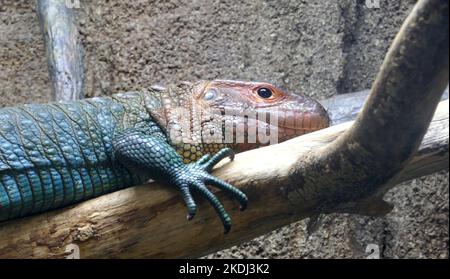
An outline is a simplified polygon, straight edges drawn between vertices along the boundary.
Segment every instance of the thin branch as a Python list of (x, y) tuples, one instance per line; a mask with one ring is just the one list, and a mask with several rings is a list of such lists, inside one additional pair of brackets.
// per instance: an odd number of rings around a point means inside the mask
[[(357, 116), (370, 94), (370, 90), (365, 90), (357, 92), (343, 94), (339, 94), (319, 102), (324, 106), (328, 113), (331, 121), (331, 125), (335, 125), (354, 120)], [(449, 99), (449, 88), (447, 87), (444, 93), (441, 98), (441, 101)]]
[(37, 5), (37, 11), (46, 48), (49, 73), (52, 86), (54, 100), (59, 101), (69, 101), (83, 98), (84, 82), (83, 56), (84, 52), (79, 38), (72, 7), (68, 6), (74, 1), (58, 0), (38, 0)]

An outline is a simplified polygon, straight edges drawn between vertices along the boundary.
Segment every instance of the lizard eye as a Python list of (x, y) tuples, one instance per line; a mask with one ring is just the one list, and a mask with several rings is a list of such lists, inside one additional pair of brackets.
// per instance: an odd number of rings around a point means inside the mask
[(216, 89), (210, 88), (212, 89), (208, 89), (203, 98), (204, 100), (208, 101), (212, 100), (216, 98), (218, 94)]
[(262, 98), (267, 99), (271, 97), (272, 97), (273, 93), (271, 89), (264, 87), (257, 89), (257, 94)]

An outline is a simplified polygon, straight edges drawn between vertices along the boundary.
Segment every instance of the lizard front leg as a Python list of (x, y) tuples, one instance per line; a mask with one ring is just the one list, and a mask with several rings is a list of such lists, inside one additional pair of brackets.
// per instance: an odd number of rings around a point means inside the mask
[(176, 186), (181, 193), (188, 210), (187, 218), (190, 220), (194, 217), (197, 210), (197, 206), (191, 194), (192, 190), (198, 191), (201, 195), (209, 201), (218, 214), (223, 224), (225, 234), (231, 229), (231, 219), (218, 199), (205, 185), (215, 186), (232, 194), (241, 203), (241, 211), (246, 208), (248, 200), (245, 194), (231, 185), (209, 174), (213, 167), (222, 159), (226, 157), (234, 158), (234, 152), (228, 148), (224, 148), (213, 156), (205, 155), (195, 163), (184, 164), (179, 154), (159, 135), (149, 135), (138, 129), (131, 128), (126, 130), (114, 138), (113, 143), (114, 153), (118, 161), (136, 171), (145, 174), (151, 173), (155, 179), (163, 179), (172, 185)]

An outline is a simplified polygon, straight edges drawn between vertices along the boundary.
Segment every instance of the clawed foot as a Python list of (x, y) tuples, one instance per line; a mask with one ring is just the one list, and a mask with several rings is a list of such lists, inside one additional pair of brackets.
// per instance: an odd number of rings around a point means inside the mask
[(187, 217), (189, 221), (196, 215), (197, 207), (191, 194), (191, 190), (196, 190), (205, 198), (209, 201), (219, 215), (224, 227), (224, 234), (228, 233), (231, 227), (231, 218), (225, 210), (223, 206), (217, 198), (206, 186), (207, 185), (215, 186), (230, 193), (239, 201), (241, 211), (246, 209), (248, 200), (245, 194), (230, 184), (215, 177), (209, 174), (215, 165), (220, 162), (223, 158), (228, 157), (232, 160), (234, 159), (234, 152), (228, 148), (224, 148), (213, 156), (206, 155), (201, 158), (197, 162), (186, 165), (175, 173), (173, 181), (179, 188), (181, 192), (188, 209), (188, 213)]

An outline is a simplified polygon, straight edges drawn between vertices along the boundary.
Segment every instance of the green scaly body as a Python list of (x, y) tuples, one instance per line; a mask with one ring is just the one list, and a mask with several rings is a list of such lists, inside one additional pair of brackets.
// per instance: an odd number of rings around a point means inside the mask
[[(152, 122), (151, 118), (144, 108), (143, 93), (130, 93), (109, 98), (97, 98), (62, 104), (27, 105), (19, 107), (0, 109), (0, 221), (6, 220), (61, 207), (133, 185), (140, 184), (150, 177), (131, 171), (118, 161), (113, 150), (113, 138), (128, 128), (132, 128), (139, 122)], [(159, 93), (152, 92), (157, 100)]]

